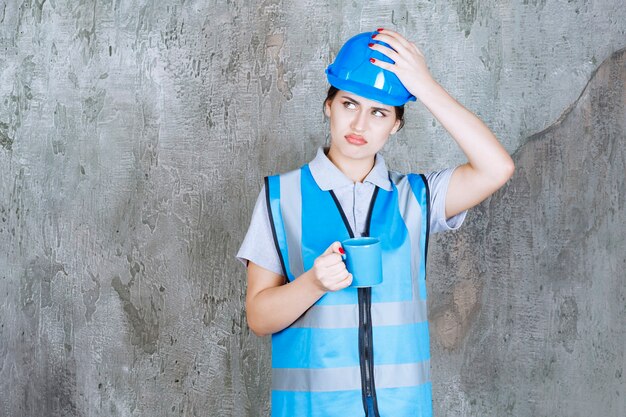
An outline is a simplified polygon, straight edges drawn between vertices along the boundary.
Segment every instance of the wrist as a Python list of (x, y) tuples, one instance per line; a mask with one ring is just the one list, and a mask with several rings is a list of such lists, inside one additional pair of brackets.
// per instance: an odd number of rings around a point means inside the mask
[(307, 287), (307, 291), (318, 298), (322, 296), (328, 292), (328, 291), (319, 280), (316, 276), (313, 269), (310, 270), (304, 273), (302, 278), (306, 278), (303, 281)]
[(414, 95), (422, 102), (432, 96), (443, 91), (443, 89), (439, 83), (431, 76), (430, 76), (421, 80), (418, 87)]

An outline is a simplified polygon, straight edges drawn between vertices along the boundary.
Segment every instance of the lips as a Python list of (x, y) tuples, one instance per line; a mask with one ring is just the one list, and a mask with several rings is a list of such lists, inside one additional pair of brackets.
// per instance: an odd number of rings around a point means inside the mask
[(352, 135), (346, 135), (345, 137), (348, 142), (354, 145), (361, 146), (366, 144), (367, 142), (362, 136), (354, 135), (350, 134)]

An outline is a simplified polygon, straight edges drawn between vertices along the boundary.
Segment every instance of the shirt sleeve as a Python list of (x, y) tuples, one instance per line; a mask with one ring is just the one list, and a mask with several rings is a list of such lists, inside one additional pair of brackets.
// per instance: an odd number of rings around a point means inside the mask
[(280, 275), (284, 275), (273, 237), (271, 226), (269, 219), (265, 194), (265, 186), (263, 186), (260, 192), (255, 205), (249, 227), (243, 242), (236, 256), (236, 258), (240, 261), (247, 267), (249, 260), (264, 268)]
[(430, 172), (425, 174), (428, 183), (430, 194), (430, 233), (435, 233), (445, 231), (458, 229), (462, 224), (467, 214), (466, 210), (450, 218), (446, 219), (445, 214), (445, 203), (449, 182), (456, 167)]

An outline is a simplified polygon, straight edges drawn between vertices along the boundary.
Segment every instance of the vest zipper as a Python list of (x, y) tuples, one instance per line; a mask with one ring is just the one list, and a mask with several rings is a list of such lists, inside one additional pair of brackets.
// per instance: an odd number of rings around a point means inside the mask
[[(361, 378), (363, 402), (364, 409), (367, 417), (378, 417), (375, 385), (374, 376), (373, 353), (372, 327), (371, 320), (371, 288), (358, 288), (359, 308), (359, 351), (361, 371)], [(373, 403), (374, 416), (369, 413), (370, 408), (369, 403)]]
[[(374, 376), (373, 353), (373, 342), (371, 318), (371, 288), (358, 288), (359, 322), (358, 340), (362, 391), (362, 399), (366, 417), (380, 417), (378, 412)], [(367, 215), (365, 232), (363, 236), (368, 237), (370, 233), (370, 227), (374, 204), (379, 191), (379, 187), (376, 187), (371, 198), (369, 210)], [(334, 201), (351, 238), (355, 237), (347, 218), (334, 192), (329, 190), (330, 195)], [(373, 410), (372, 414), (369, 410)]]

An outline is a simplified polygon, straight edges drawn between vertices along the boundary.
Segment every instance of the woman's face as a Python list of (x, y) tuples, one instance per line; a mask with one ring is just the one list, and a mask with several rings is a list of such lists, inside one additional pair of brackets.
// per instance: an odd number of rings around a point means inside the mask
[(402, 121), (396, 119), (394, 106), (383, 104), (343, 90), (339, 90), (331, 102), (326, 102), (324, 109), (326, 115), (330, 120), (331, 146), (348, 158), (355, 159), (369, 158), (381, 149), (387, 141), (389, 136), (397, 131)]

